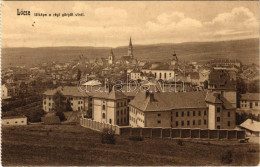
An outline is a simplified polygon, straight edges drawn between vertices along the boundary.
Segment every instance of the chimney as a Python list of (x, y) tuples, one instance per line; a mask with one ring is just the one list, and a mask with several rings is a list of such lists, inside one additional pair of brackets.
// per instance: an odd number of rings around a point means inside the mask
[(145, 92), (146, 98), (148, 97), (150, 93), (149, 90), (146, 90), (146, 94)]
[(155, 100), (154, 97), (154, 92), (150, 92), (148, 89), (146, 92), (146, 98), (150, 97), (150, 101), (154, 101)]

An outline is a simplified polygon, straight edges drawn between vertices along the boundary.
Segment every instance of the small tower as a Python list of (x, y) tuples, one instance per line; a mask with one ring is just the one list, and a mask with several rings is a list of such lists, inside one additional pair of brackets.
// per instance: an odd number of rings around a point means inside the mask
[(177, 63), (178, 65), (178, 59), (176, 54), (174, 50), (174, 54), (172, 55), (173, 57), (171, 61), (171, 65), (174, 65), (174, 67)]
[(109, 56), (108, 59), (108, 64), (114, 64), (115, 58), (114, 54), (113, 53), (112, 48)]
[(133, 60), (133, 48), (131, 38), (130, 36), (130, 40), (128, 50), (128, 56), (130, 56)]

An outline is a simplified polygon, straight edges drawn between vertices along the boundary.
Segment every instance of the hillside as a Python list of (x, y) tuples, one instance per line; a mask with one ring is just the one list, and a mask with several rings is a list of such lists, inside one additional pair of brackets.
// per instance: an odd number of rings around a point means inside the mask
[[(259, 149), (258, 144), (254, 143), (245, 143), (240, 143), (235, 140), (219, 140), (215, 141), (211, 140), (183, 140), (183, 145), (178, 145), (178, 140), (162, 139), (153, 139), (145, 138), (144, 141), (132, 141), (127, 138), (120, 136), (116, 136), (116, 144), (113, 145), (101, 143), (100, 133), (77, 125), (27, 125), (29, 126), (6, 127), (2, 127), (2, 166), (86, 166), (90, 165), (97, 166), (145, 166), (203, 166), (203, 165), (214, 166), (226, 165), (233, 166), (254, 166), (258, 164), (259, 160)], [(232, 162), (229, 164), (221, 163), (222, 157), (230, 150), (232, 153)]]
[[(165, 61), (169, 60), (174, 50), (177, 54), (178, 58), (183, 61), (196, 61), (202, 63), (211, 59), (216, 58), (235, 58), (241, 61), (245, 64), (249, 64), (259, 62), (259, 39), (247, 39), (243, 40), (224, 41), (212, 42), (191, 42), (176, 44), (164, 44), (142, 45), (135, 45), (133, 40), (134, 52), (134, 56), (140, 60)], [(2, 66), (4, 67), (16, 65), (21, 65), (32, 66), (39, 63), (48, 62), (53, 61), (64, 62), (68, 61), (72, 59), (77, 59), (79, 55), (83, 55), (84, 57), (91, 58), (106, 57), (110, 52), (110, 48), (106, 47), (43, 47), (39, 48), (2, 48)], [(123, 55), (127, 54), (127, 46), (113, 48), (114, 53), (117, 59)]]

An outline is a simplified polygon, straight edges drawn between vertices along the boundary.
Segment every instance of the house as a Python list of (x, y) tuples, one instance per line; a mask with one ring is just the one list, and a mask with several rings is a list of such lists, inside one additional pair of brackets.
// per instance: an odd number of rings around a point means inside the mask
[(43, 94), (43, 109), (45, 112), (49, 112), (54, 110), (54, 106), (55, 107), (53, 98), (55, 94), (59, 91), (61, 92), (68, 102), (70, 102), (72, 110), (75, 111), (79, 111), (83, 112), (88, 115), (90, 115), (92, 112), (92, 98), (89, 94), (85, 92), (81, 92), (76, 86), (66, 86), (62, 87), (58, 87), (57, 89), (49, 90), (45, 91)]
[(235, 126), (235, 108), (231, 106), (226, 98), (220, 94), (211, 92), (200, 91), (194, 92), (180, 92), (176, 93), (170, 92), (140, 92), (136, 96), (129, 104), (129, 122), (130, 126), (135, 127), (161, 127), (184, 128), (192, 128), (215, 129), (233, 129)]
[(93, 97), (93, 120), (95, 121), (112, 124), (113, 125), (120, 125), (118, 126), (128, 125), (129, 116), (128, 103), (128, 97), (121, 92), (122, 91), (116, 90), (114, 86), (113, 88), (106, 92), (104, 92), (96, 93)]
[(246, 121), (239, 125), (239, 126), (241, 129), (245, 129), (246, 131), (246, 135), (251, 136), (255, 136), (260, 137), (260, 122), (250, 119), (247, 119)]
[(242, 94), (240, 100), (240, 108), (238, 110), (239, 113), (243, 113), (243, 112), (245, 113), (254, 115), (260, 117), (260, 97), (259, 93), (244, 93), (246, 94)]
[(27, 117), (25, 116), (6, 116), (1, 119), (1, 123), (3, 126), (7, 126), (20, 125), (27, 125)]
[(2, 99), (6, 99), (11, 98), (16, 95), (17, 91), (15, 85), (13, 84), (5, 84), (1, 86), (1, 97)]
[(165, 81), (174, 79), (175, 75), (175, 70), (173, 66), (165, 63), (157, 62), (158, 63), (153, 63), (144, 67), (141, 71), (144, 73), (150, 73), (154, 75), (155, 79), (160, 80), (161, 80)]

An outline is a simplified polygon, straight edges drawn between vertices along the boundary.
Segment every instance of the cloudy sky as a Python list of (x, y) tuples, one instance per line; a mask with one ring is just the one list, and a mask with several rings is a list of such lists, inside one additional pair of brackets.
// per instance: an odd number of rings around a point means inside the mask
[[(173, 43), (196, 41), (212, 41), (242, 39), (259, 37), (259, 1), (244, 2), (235, 1), (223, 2), (225, 1), (211, 2), (207, 1), (199, 2), (185, 1), (187, 2), (175, 1), (156, 2), (154, 1), (143, 2), (117, 1), (107, 2), (103, 1), (95, 2), (91, 1), (87, 2), (78, 1), (74, 2), (34, 2), (30, 1), (26, 2), (11, 2), (4, 1), (2, 4), (2, 47), (34, 47), (57, 46), (105, 46), (114, 47), (128, 45), (129, 38), (131, 35), (134, 44)], [(86, 16), (78, 17), (36, 17), (32, 15), (35, 13), (44, 13), (48, 14), (59, 13), (72, 13), (84, 13)], [(32, 16), (17, 16), (17, 9), (30, 10)], [(34, 26), (31, 25), (35, 22)]]

